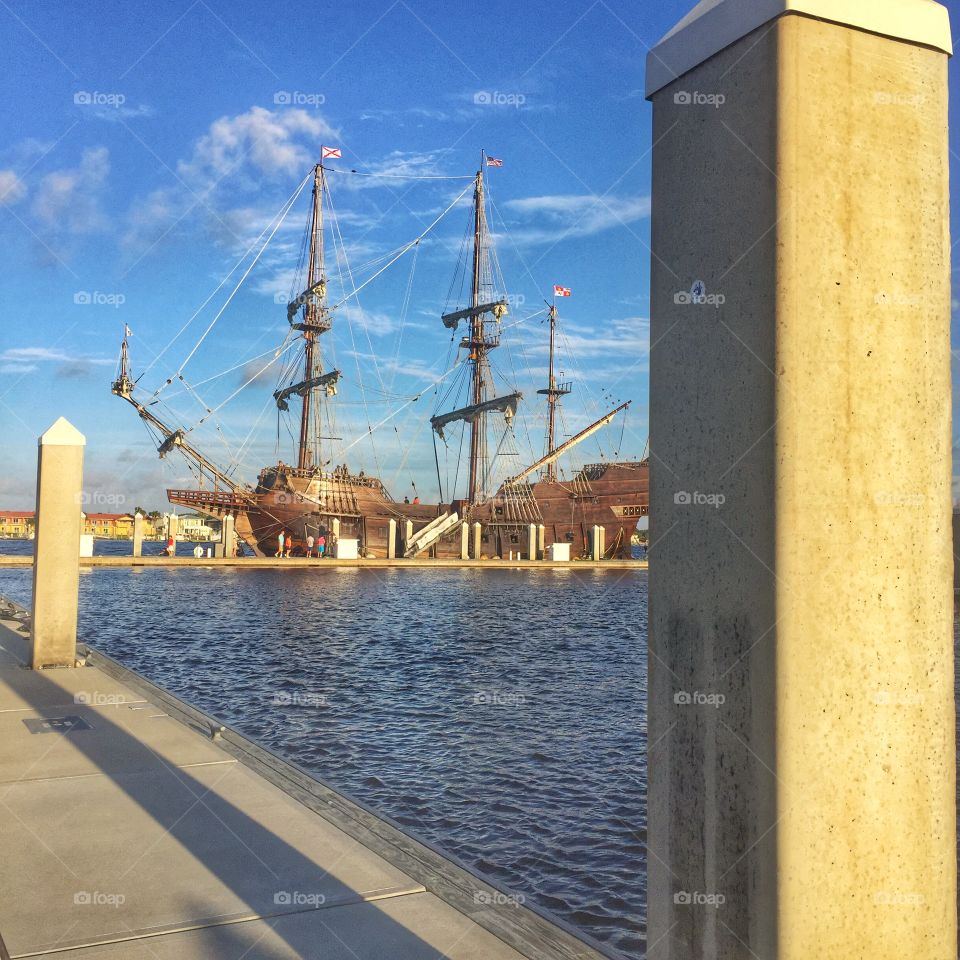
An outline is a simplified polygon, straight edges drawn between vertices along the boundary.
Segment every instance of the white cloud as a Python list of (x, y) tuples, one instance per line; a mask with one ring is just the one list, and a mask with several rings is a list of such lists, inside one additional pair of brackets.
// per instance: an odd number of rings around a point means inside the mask
[(102, 229), (105, 221), (100, 209), (100, 193), (110, 169), (108, 149), (102, 146), (85, 150), (77, 167), (55, 171), (42, 178), (34, 195), (32, 211), (39, 222), (57, 234), (87, 234)]
[[(0, 352), (0, 362), (24, 363), (45, 362), (74, 362), (81, 361), (88, 364), (107, 365), (114, 363), (111, 359), (78, 356), (58, 349), (43, 347), (25, 347), (23, 348), (10, 348)], [(35, 365), (32, 369), (36, 369)]]
[[(212, 183), (246, 165), (268, 176), (302, 174), (319, 156), (321, 139), (335, 139), (336, 131), (320, 116), (301, 109), (287, 109), (271, 111), (261, 107), (255, 107), (243, 114), (218, 119), (196, 143), (191, 157), (178, 164), (178, 173), (190, 182)], [(306, 138), (312, 142), (310, 150), (297, 139)]]
[(336, 317), (341, 318), (367, 332), (374, 337), (387, 335), (394, 332), (399, 326), (397, 318), (387, 313), (367, 310), (355, 304), (345, 304), (337, 310)]
[[(321, 116), (301, 109), (269, 110), (255, 106), (243, 114), (222, 117), (212, 123), (208, 130), (195, 142), (188, 157), (176, 163), (177, 184), (156, 189), (132, 205), (123, 239), (124, 247), (139, 254), (161, 240), (181, 218), (189, 227), (197, 218), (204, 219), (217, 241), (243, 250), (275, 215), (277, 210), (239, 205), (238, 199), (249, 194), (259, 201), (264, 179), (286, 179), (292, 188), (319, 157), (321, 142), (335, 140), (338, 133)], [(295, 219), (291, 214), (283, 227), (291, 225)]]
[(24, 195), (26, 191), (26, 186), (22, 179), (11, 169), (0, 170), (0, 206), (13, 204), (20, 200)]
[[(590, 236), (608, 229), (627, 225), (650, 216), (650, 197), (620, 197), (609, 195), (585, 194), (581, 195), (549, 195), (507, 200), (503, 206), (519, 215), (520, 229), (510, 229), (510, 239), (518, 245), (532, 245), (556, 242), (561, 239)], [(532, 221), (543, 226), (522, 226)]]
[(36, 371), (38, 367), (32, 364), (4, 363), (0, 363), (0, 374), (6, 374), (10, 375), (21, 374), (25, 374)]

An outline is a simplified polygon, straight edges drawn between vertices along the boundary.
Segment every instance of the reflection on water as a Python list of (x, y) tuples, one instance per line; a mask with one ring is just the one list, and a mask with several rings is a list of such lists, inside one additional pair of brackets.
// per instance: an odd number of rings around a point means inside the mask
[[(645, 912), (646, 766), (646, 573), (642, 571), (323, 568), (307, 569), (98, 569), (81, 579), (81, 636), (134, 669), (260, 741), (605, 942), (640, 957)], [(25, 603), (29, 600), (30, 570), (0, 570), (0, 592)]]

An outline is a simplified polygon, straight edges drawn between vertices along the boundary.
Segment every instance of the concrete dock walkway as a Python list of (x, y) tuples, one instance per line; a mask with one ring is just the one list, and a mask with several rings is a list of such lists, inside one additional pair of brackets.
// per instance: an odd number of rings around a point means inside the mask
[(457, 960), (587, 960), (612, 955), (555, 920), (518, 904), (518, 900), (394, 825), (99, 653), (82, 647), (79, 668), (32, 671), (25, 613), (15, 610), (0, 617), (0, 958), (64, 956), (74, 960), (295, 960), (418, 960), (447, 957)]

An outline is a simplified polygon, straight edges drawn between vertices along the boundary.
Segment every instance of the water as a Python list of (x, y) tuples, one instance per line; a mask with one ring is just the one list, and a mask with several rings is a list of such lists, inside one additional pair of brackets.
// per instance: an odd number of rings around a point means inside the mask
[[(645, 915), (646, 765), (646, 571), (615, 570), (340, 569), (318, 565), (309, 569), (136, 568), (85, 570), (81, 578), (81, 638), (395, 820), (628, 956), (641, 957)], [(31, 570), (0, 570), (0, 593), (27, 604)]]

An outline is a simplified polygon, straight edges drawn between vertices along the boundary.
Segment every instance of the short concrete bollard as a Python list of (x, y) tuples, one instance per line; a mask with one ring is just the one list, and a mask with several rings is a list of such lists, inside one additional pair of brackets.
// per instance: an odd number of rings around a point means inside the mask
[(79, 575), (79, 546), (81, 531), (82, 480), (85, 437), (62, 416), (39, 439), (31, 628), (32, 651), (31, 664), (34, 670), (52, 667), (71, 667), (75, 665)]
[(475, 522), (472, 526), (473, 554), (473, 559), (478, 560), (481, 558), (482, 550), (482, 524), (479, 522)]
[(132, 557), (138, 558), (142, 556), (142, 548), (144, 536), (144, 517), (139, 511), (134, 516)]
[(396, 519), (390, 519), (389, 523), (387, 547), (387, 559), (396, 559), (397, 522)]
[(592, 527), (591, 536), (591, 560), (598, 561), (602, 558), (601, 527), (596, 525)]
[(222, 525), (221, 536), (223, 555), (226, 558), (233, 558), (236, 554), (236, 544), (235, 517), (229, 513), (224, 516)]

